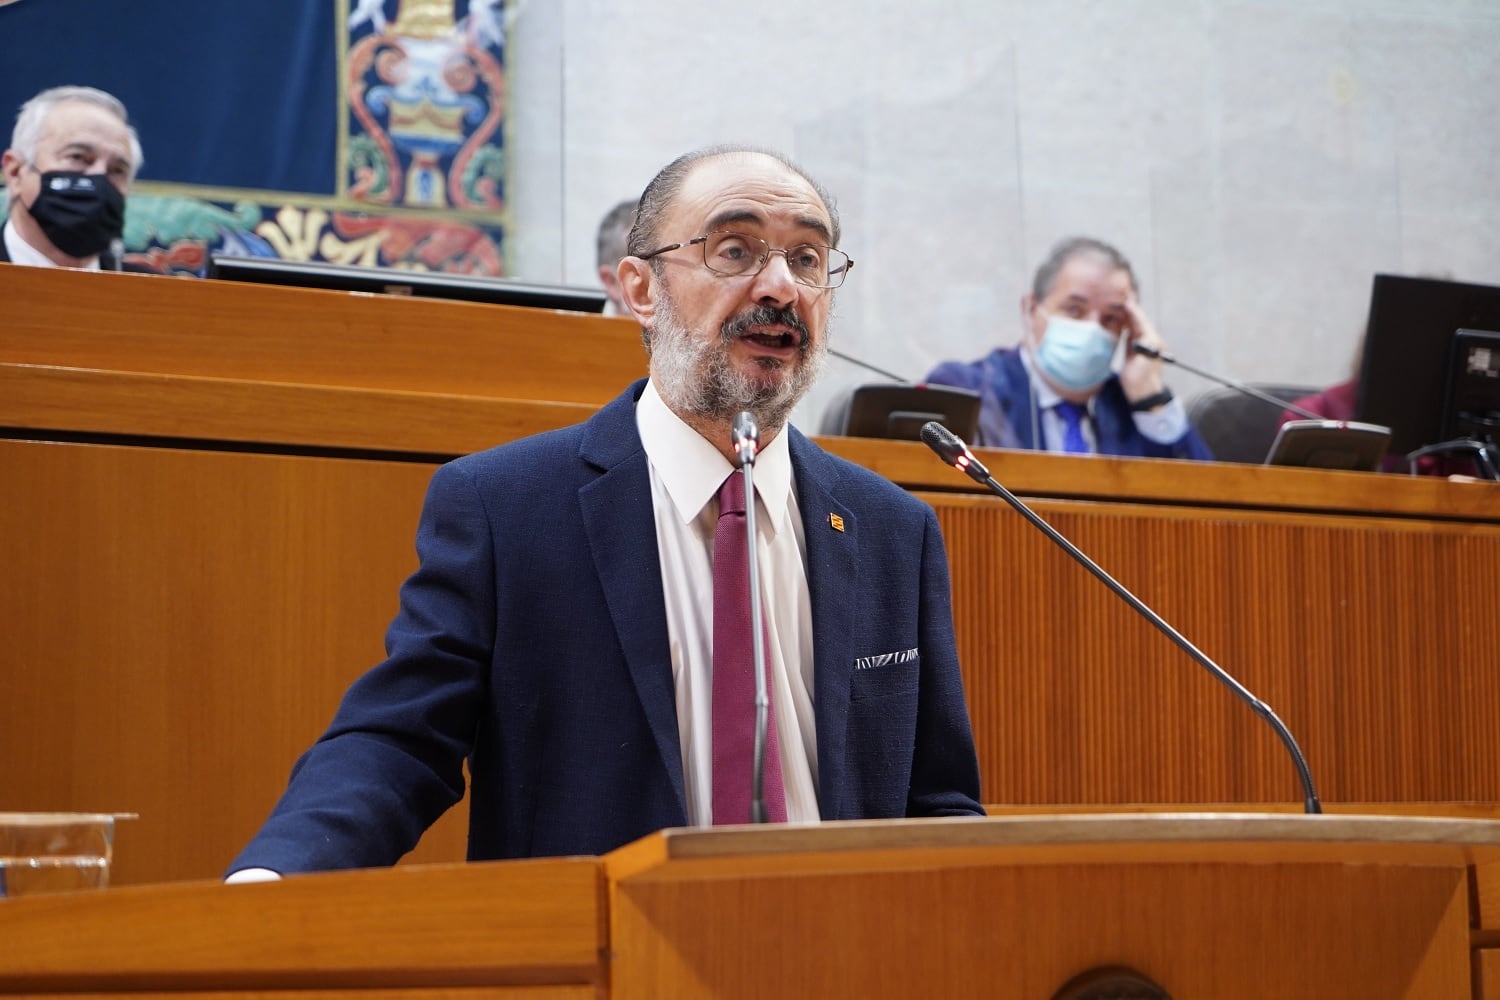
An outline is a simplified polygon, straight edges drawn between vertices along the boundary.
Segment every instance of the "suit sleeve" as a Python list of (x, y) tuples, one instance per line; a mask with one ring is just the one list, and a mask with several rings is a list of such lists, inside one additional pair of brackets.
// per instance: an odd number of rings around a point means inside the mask
[(463, 762), (470, 749), (484, 692), (494, 632), (493, 542), (480, 495), (463, 469), (450, 464), (439, 469), (430, 484), (417, 535), (419, 569), (403, 584), (399, 611), (386, 635), (387, 659), (357, 680), (347, 692), (327, 732), (295, 763), (289, 785), (267, 822), (230, 868), (263, 867), (282, 873), (390, 865), (414, 847), (425, 829), (464, 794)]
[(919, 629), (921, 676), (919, 684), (917, 729), (907, 806), (908, 816), (930, 816), (983, 814), (978, 766), (957, 654), (952, 615), (949, 570), (940, 528), (933, 510), (926, 509), (922, 551), (922, 587)]
[(927, 374), (923, 381), (932, 384), (951, 386), (975, 391), (979, 391), (983, 385), (979, 365), (952, 360), (940, 363)]

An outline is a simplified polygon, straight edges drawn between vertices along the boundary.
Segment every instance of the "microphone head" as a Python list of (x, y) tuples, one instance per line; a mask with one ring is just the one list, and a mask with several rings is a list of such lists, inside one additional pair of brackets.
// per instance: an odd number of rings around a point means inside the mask
[(1137, 342), (1130, 344), (1130, 350), (1135, 353), (1146, 357), (1163, 361), (1169, 363), (1175, 363), (1175, 358), (1155, 348)]
[(921, 427), (920, 437), (944, 462), (963, 472), (980, 483), (986, 483), (990, 477), (988, 471), (972, 454), (964, 442), (944, 425), (936, 421), (929, 421)]
[(760, 430), (756, 417), (749, 411), (740, 411), (734, 416), (732, 424), (731, 443), (741, 465), (752, 465), (758, 451)]
[(928, 421), (920, 428), (920, 437), (939, 457), (949, 464), (955, 464), (965, 453), (967, 449), (963, 441), (939, 421)]

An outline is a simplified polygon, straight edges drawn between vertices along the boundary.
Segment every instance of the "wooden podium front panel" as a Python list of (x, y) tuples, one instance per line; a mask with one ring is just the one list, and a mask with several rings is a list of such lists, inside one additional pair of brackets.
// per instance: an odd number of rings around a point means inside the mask
[[(6, 567), (0, 578), (4, 696), (0, 700), (0, 804), (8, 810), (121, 811), (141, 816), (118, 825), (113, 882), (123, 884), (218, 877), (271, 811), (295, 759), (325, 728), (350, 680), (383, 657), (383, 634), (396, 609), (399, 584), (417, 565), (412, 539), (431, 466), (414, 463), (0, 440), (7, 496), (0, 508)], [(427, 836), (413, 860), (463, 859), (467, 803), (451, 810)]]
[[(1500, 525), (1047, 500), (1035, 502), (1039, 513), (1278, 714), (1301, 743), (1322, 797), (1328, 801), (1500, 801), (1500, 756), (1493, 752), (1494, 719), (1500, 718), (1500, 644), (1493, 641), (1494, 602), (1500, 591)], [(948, 542), (960, 652), (987, 802), (1011, 803), (1249, 802), (1301, 801), (1295, 770), (1272, 730), (1233, 694), (999, 499), (930, 493)], [(1470, 487), (1500, 502), (1500, 489), (1479, 483)]]
[(244, 996), (290, 997), (394, 996), (503, 997), (569, 1000), (607, 994), (605, 895), (600, 861), (581, 858), (326, 873), (252, 885), (189, 883), (0, 900), (0, 994), (56, 995)]
[(1468, 996), (1470, 980), (1465, 884), (1462, 868), (1409, 868), (1330, 864), (997, 865), (991, 867), (626, 883), (616, 887), (611, 904), (614, 991), (618, 1000), (704, 997), (942, 996), (1050, 998), (1073, 976), (1094, 967), (1123, 964), (1149, 977), (1178, 1000), (1341, 1000), (1458, 998)]

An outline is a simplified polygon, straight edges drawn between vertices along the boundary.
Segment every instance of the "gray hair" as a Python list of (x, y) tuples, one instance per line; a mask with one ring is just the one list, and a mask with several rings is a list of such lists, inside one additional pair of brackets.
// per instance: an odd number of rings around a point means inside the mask
[(663, 217), (694, 167), (705, 160), (738, 154), (759, 154), (771, 157), (802, 178), (812, 187), (830, 215), (830, 240), (835, 246), (839, 242), (840, 224), (835, 204), (826, 190), (804, 170), (785, 156), (772, 150), (751, 145), (727, 144), (707, 147), (683, 155), (662, 169), (647, 186), (640, 199), (634, 224), (630, 232), (627, 247), (630, 255), (642, 255), (659, 246), (662, 238), (658, 230)]
[(1056, 244), (1035, 274), (1032, 291), (1035, 301), (1043, 302), (1052, 291), (1059, 273), (1069, 260), (1082, 254), (1093, 254), (1104, 257), (1114, 269), (1123, 270), (1129, 279), (1132, 290), (1138, 293), (1139, 289), (1131, 264), (1121, 252), (1110, 244), (1091, 237), (1071, 237)]
[(34, 164), (37, 152), (37, 146), (45, 120), (57, 105), (71, 102), (86, 103), (102, 108), (118, 118), (127, 130), (131, 152), (130, 177), (132, 181), (145, 160), (136, 129), (129, 123), (127, 111), (123, 103), (113, 96), (99, 89), (83, 86), (59, 86), (39, 93), (21, 106), (12, 135), (10, 148), (29, 163)]

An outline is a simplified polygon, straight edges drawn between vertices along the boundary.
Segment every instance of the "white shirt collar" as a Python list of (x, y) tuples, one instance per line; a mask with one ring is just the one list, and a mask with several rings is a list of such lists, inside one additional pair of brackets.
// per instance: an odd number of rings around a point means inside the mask
[[(3, 235), (6, 250), (11, 262), (18, 265), (54, 268), (58, 265), (24, 240), (16, 230), (12, 219), (7, 218), (4, 228)], [(79, 270), (101, 270), (100, 258), (96, 255), (90, 262), (82, 266)]]
[[(671, 499), (678, 518), (685, 524), (694, 520), (715, 497), (725, 479), (735, 467), (708, 441), (667, 407), (649, 380), (636, 408), (636, 422), (646, 454)], [(792, 488), (790, 456), (785, 430), (761, 446), (755, 461), (753, 475), (755, 489), (768, 516), (767, 527), (772, 535), (789, 525), (790, 512), (788, 501)]]

